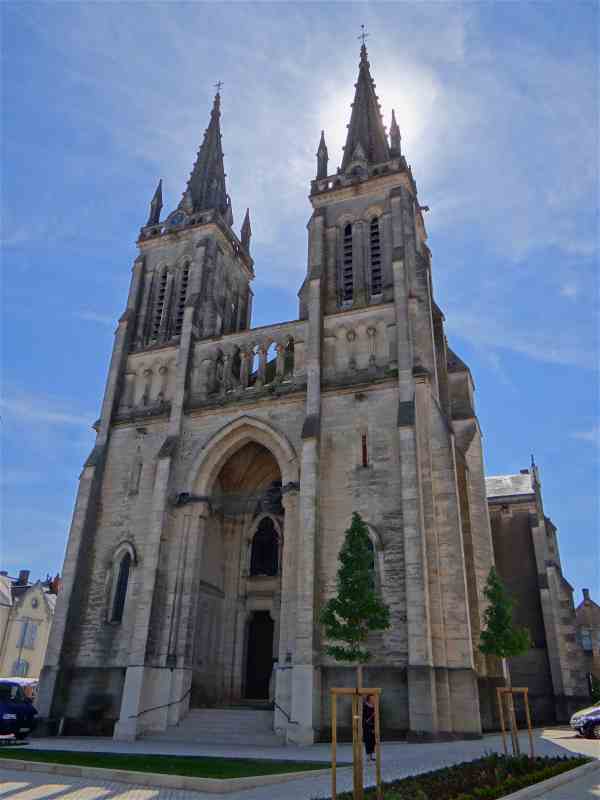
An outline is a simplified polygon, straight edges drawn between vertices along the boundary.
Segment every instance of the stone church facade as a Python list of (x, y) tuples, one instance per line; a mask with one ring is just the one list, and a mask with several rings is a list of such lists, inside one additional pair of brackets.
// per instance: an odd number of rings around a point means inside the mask
[(262, 704), (273, 712), (273, 728), (292, 742), (308, 743), (323, 735), (329, 724), (329, 687), (351, 683), (354, 672), (325, 656), (317, 615), (324, 601), (334, 593), (338, 553), (354, 510), (369, 524), (377, 584), (391, 612), (391, 629), (373, 636), (366, 682), (384, 689), (384, 728), (422, 735), (479, 735), (491, 714), (496, 673), (476, 649), (483, 615), (483, 586), (494, 559), (471, 371), (446, 343), (443, 314), (434, 299), (430, 250), (415, 181), (401, 149), (400, 131), (394, 117), (386, 135), (364, 45), (341, 167), (330, 173), (324, 135), (318, 147), (316, 177), (311, 183), (307, 273), (299, 293), (298, 320), (251, 328), (253, 264), (249, 213), (237, 236), (225, 184), (218, 93), (194, 168), (179, 206), (161, 222), (161, 185), (154, 195), (147, 224), (141, 229), (125, 313), (119, 318), (94, 449), (83, 467), (66, 554), (63, 591), (58, 602), (41, 684), (40, 711), (45, 718), (113, 724), (115, 738), (126, 740), (170, 728), (196, 707)]

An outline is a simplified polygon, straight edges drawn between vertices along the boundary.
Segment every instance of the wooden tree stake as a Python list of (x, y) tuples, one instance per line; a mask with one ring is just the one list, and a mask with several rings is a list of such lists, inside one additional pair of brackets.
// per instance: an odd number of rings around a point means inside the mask
[(534, 746), (532, 726), (528, 696), (528, 688), (506, 687), (497, 687), (497, 693), (500, 716), (501, 729), (504, 749), (505, 754), (507, 754), (507, 749), (505, 737), (505, 724), (503, 710), (503, 700), (505, 695), (507, 699), (509, 719), (511, 720), (513, 753), (515, 755), (520, 755), (520, 749), (518, 735), (518, 730), (514, 705), (514, 694), (522, 694), (524, 698), (525, 710), (528, 730), (530, 758), (534, 759)]
[(375, 727), (377, 800), (383, 800), (381, 769), (380, 728), (380, 702), (381, 688), (359, 688), (331, 688), (331, 726), (332, 740), (331, 744), (332, 762), (332, 800), (337, 800), (337, 695), (350, 696), (352, 701), (352, 741), (353, 763), (353, 794), (354, 800), (364, 800), (363, 762), (362, 751), (362, 697), (370, 695), (375, 696)]

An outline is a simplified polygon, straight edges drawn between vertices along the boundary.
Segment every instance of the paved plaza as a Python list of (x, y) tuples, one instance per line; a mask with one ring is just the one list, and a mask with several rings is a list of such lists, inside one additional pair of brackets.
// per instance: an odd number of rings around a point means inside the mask
[[(303, 800), (329, 796), (330, 780), (328, 776), (302, 778), (295, 781), (232, 793), (220, 794), (127, 785), (121, 783), (70, 778), (61, 776), (0, 769), (0, 800), (148, 800)], [(319, 744), (308, 747), (283, 747), (275, 748), (207, 746), (184, 745), (177, 743), (139, 741), (129, 744), (114, 742), (109, 739), (52, 739), (34, 739), (30, 749), (62, 749), (149, 753), (327, 761), (329, 757), (329, 745)], [(382, 750), (384, 779), (389, 780), (475, 758), (489, 751), (502, 751), (501, 738), (496, 735), (487, 735), (482, 740), (427, 744), (385, 743)], [(536, 752), (541, 755), (560, 755), (583, 754), (600, 759), (600, 742), (578, 738), (567, 728), (538, 729), (535, 733)], [(548, 800), (591, 800), (600, 797), (600, 764), (599, 769), (580, 780), (566, 785), (548, 794)], [(351, 770), (344, 769), (339, 773), (338, 788), (342, 790), (351, 788)], [(350, 761), (350, 745), (339, 745), (339, 761)], [(374, 782), (374, 767), (368, 766), (366, 784)], [(522, 745), (526, 747), (526, 736), (522, 736)]]

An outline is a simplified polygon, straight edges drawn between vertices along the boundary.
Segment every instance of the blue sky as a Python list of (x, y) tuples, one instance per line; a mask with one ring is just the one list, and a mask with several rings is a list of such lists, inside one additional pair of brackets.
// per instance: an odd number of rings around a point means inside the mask
[(394, 107), (402, 132), (402, 144), (425, 204), (437, 303), (445, 310), (449, 342), (473, 369), (488, 474), (518, 472), (534, 453), (541, 472), (546, 512), (558, 526), (564, 571), (578, 592), (587, 585), (600, 600), (598, 368), (598, 8), (596, 3), (177, 3), (7, 3), (2, 4), (2, 231), (3, 253), (2, 535), (0, 565), (11, 572), (30, 567), (35, 578), (60, 569), (80, 470), (94, 440), (90, 425), (98, 416), (116, 320), (124, 308), (137, 235), (159, 176), (164, 179), (165, 213), (178, 202), (209, 116), (215, 81), (222, 80), (222, 126), (228, 185), (238, 229), (247, 205), (251, 208), (256, 272), (254, 325), (294, 318), (306, 261), (307, 198), (321, 128), (325, 128), (331, 167), (339, 164), (357, 71), (360, 23), (367, 25), (370, 62), (387, 125)]

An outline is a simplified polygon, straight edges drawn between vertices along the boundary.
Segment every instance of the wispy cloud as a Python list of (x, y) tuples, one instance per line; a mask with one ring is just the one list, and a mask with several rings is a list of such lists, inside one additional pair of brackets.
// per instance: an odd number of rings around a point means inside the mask
[(564, 331), (556, 330), (540, 330), (533, 327), (529, 330), (509, 319), (487, 314), (484, 306), (476, 313), (467, 313), (454, 310), (448, 314), (447, 328), (450, 333), (465, 338), (476, 346), (490, 348), (494, 350), (509, 350), (542, 362), (581, 367), (589, 369), (597, 369), (598, 365), (586, 350), (582, 348), (578, 338)]
[(84, 321), (90, 321), (113, 327), (116, 326), (116, 321), (113, 316), (101, 314), (93, 311), (82, 310), (73, 313), (73, 316)]
[(577, 285), (570, 283), (568, 283), (561, 286), (560, 290), (560, 294), (565, 297), (573, 300), (577, 298), (579, 292)]
[(586, 431), (573, 432), (571, 435), (572, 437), (595, 445), (600, 448), (600, 425), (593, 425), (592, 428)]
[(49, 426), (72, 426), (89, 428), (96, 417), (91, 413), (87, 415), (75, 412), (69, 407), (67, 402), (54, 399), (43, 396), (38, 396), (21, 392), (15, 392), (0, 398), (0, 409), (6, 418), (20, 423), (25, 422), (31, 422)]

